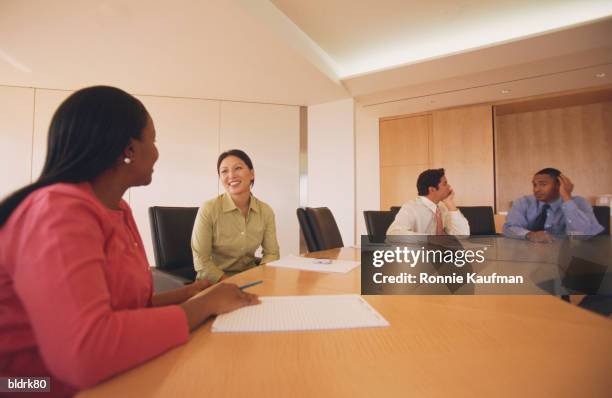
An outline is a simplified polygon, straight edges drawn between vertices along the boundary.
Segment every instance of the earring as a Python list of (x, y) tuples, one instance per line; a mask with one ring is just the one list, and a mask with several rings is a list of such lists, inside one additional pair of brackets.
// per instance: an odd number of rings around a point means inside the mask
[(125, 164), (129, 164), (133, 161), (129, 158), (127, 157), (126, 156), (123, 160)]

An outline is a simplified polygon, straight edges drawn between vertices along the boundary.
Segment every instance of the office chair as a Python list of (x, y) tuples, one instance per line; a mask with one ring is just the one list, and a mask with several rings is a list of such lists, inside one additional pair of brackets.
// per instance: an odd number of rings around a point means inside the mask
[(610, 235), (610, 218), (611, 212), (610, 207), (606, 206), (593, 206), (594, 215), (600, 225), (604, 226), (604, 230), (598, 235)]
[(196, 274), (193, 264), (193, 259), (191, 247), (191, 237), (194, 224), (198, 209), (197, 207), (163, 207), (155, 206), (149, 208), (149, 215), (156, 267), (156, 270), (173, 276), (175, 280), (186, 282), (191, 282), (195, 280)]
[(309, 252), (313, 252), (318, 250), (316, 242), (311, 228), (309, 224), (305, 208), (298, 208), (296, 212), (301, 231), (307, 246)]
[(329, 208), (325, 207), (313, 208), (306, 207), (305, 211), (307, 220), (312, 232), (316, 246), (316, 251), (338, 248), (344, 247), (341, 235), (334, 217)]
[(394, 220), (396, 215), (391, 211), (363, 211), (368, 235), (370, 242), (377, 243), (384, 243), (387, 230)]
[(390, 210), (393, 214), (395, 217), (401, 208), (401, 206), (392, 206), (391, 205)]
[(470, 228), (470, 235), (496, 235), (494, 215), (492, 207), (488, 206), (458, 206), (458, 208), (468, 221)]

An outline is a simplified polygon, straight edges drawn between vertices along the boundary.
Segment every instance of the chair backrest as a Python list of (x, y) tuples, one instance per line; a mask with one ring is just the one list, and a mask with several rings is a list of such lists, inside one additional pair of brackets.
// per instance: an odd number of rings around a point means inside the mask
[(601, 232), (600, 235), (610, 235), (610, 220), (611, 212), (610, 207), (606, 206), (593, 206), (593, 209), (595, 217), (599, 223), (601, 225), (604, 227), (604, 231)]
[(464, 206), (458, 206), (458, 208), (468, 221), (470, 228), (470, 235), (496, 235), (494, 215), (492, 207), (488, 206), (472, 206), (468, 207)]
[(344, 246), (340, 232), (334, 217), (329, 208), (325, 207), (313, 208), (306, 207), (305, 211), (307, 216), (308, 224), (310, 225), (314, 239), (317, 247), (317, 251), (343, 247)]
[(386, 231), (394, 220), (396, 215), (393, 211), (365, 211), (363, 212), (368, 235), (371, 242), (380, 243), (384, 243), (386, 236)]
[(301, 231), (307, 246), (309, 252), (313, 252), (318, 250), (316, 242), (306, 214), (305, 208), (298, 208), (296, 212)]
[(149, 215), (156, 267), (162, 270), (171, 270), (191, 266), (193, 269), (193, 257), (191, 247), (191, 237), (194, 224), (198, 209), (197, 207), (163, 207), (155, 206), (149, 208)]
[(401, 206), (391, 206), (390, 209), (390, 211), (395, 215), (393, 216), (397, 215), (397, 214), (401, 208)]

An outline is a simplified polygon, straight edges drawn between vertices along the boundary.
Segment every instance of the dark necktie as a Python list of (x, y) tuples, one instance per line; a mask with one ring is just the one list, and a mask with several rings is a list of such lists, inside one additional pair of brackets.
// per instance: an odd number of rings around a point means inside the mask
[(541, 211), (537, 217), (534, 221), (531, 231), (543, 231), (545, 226), (545, 222), (547, 217), (547, 211), (550, 207), (550, 205), (545, 203), (542, 207)]

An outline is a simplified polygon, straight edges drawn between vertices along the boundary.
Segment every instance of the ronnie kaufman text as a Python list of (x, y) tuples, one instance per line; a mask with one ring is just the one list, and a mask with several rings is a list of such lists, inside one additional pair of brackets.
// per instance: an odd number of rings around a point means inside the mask
[(419, 273), (418, 275), (409, 273), (402, 273), (398, 275), (384, 275), (381, 273), (374, 273), (373, 278), (374, 282), (378, 284), (392, 283), (409, 284), (461, 284), (465, 283), (472, 284), (523, 284), (524, 280), (523, 276), (517, 275), (499, 275), (495, 273), (488, 275), (479, 275), (475, 273), (468, 273), (464, 275), (458, 275), (454, 273), (451, 275), (431, 275), (427, 273)]

